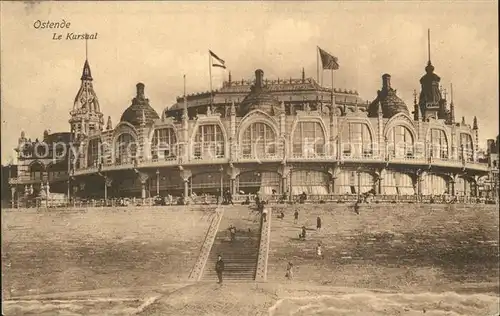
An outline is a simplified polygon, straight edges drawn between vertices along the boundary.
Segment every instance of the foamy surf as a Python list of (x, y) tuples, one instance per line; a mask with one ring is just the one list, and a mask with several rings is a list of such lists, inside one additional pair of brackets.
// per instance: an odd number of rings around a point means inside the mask
[(411, 316), (416, 315), (437, 316), (483, 316), (498, 315), (500, 300), (498, 296), (479, 294), (464, 295), (453, 292), (408, 294), (407, 293), (395, 294), (365, 292), (361, 293), (354, 293), (334, 295), (325, 295), (301, 297), (288, 297), (280, 299), (268, 310), (269, 316), (293, 315), (298, 316), (314, 315), (333, 316), (347, 315), (352, 316), (371, 315), (376, 316), (381, 315), (400, 315)]

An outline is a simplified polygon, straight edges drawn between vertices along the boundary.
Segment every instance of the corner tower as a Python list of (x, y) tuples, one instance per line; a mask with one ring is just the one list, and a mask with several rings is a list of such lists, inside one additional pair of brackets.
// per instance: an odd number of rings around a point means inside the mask
[(434, 67), (431, 62), (430, 53), (430, 30), (428, 30), (428, 62), (425, 68), (426, 74), (420, 78), (421, 90), (419, 101), (419, 105), (424, 121), (432, 117), (436, 119), (447, 119), (446, 100), (442, 97), (439, 85), (441, 79), (438, 75), (434, 73)]
[(78, 138), (90, 135), (102, 130), (104, 124), (103, 115), (100, 108), (98, 99), (92, 84), (93, 79), (91, 73), (90, 67), (87, 59), (86, 58), (83, 68), (81, 79), (81, 84), (78, 92), (74, 100), (73, 110), (70, 113), (71, 117), (69, 121), (72, 133)]

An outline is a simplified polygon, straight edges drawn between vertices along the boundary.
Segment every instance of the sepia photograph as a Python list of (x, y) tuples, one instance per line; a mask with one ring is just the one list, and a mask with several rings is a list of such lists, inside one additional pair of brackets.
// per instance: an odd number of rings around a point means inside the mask
[(438, 1), (4, 1), (0, 2), (1, 222), (2, 315), (61, 316), (105, 315), (276, 316), (292, 315), (369, 316), (500, 316), (499, 182), (499, 69), (497, 1)]

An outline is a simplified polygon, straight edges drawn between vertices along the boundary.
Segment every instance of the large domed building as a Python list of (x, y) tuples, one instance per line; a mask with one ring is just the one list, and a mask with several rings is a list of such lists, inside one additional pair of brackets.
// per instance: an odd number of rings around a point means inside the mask
[(470, 196), (478, 196), (477, 184), (480, 178), (488, 174), (489, 166), (478, 161), (478, 124), (475, 118), (471, 127), (463, 118), (460, 123), (455, 120), (453, 99), (449, 105), (439, 87), (440, 79), (429, 60), (422, 78), (420, 96), (416, 94), (410, 109), (393, 88), (390, 74), (382, 75), (382, 87), (372, 103), (362, 100), (356, 91), (323, 87), (303, 72), (299, 78), (265, 78), (263, 70), (258, 69), (251, 80), (232, 80), (231, 73), (220, 89), (178, 97), (175, 103), (158, 113), (150, 106), (144, 83), (138, 83), (132, 103), (124, 112), (115, 127), (108, 116), (106, 127), (93, 84), (89, 62), (85, 61), (81, 83), (69, 121), (72, 141), (78, 149), (64, 176), (59, 169), (53, 171), (53, 159), (38, 159), (34, 150), (35, 143), (22, 136), (19, 142), (23, 149), (19, 150), (19, 175), (11, 181), (13, 195), (24, 196), (47, 187), (69, 194), (80, 198), (114, 198), (132, 196), (145, 198), (156, 195), (182, 195), (219, 194), (221, 189), (237, 194), (258, 193), (265, 195), (286, 193), (293, 196), (306, 192), (312, 199), (337, 200), (340, 195), (356, 195), (370, 191), (379, 195), (410, 198), (444, 194)]

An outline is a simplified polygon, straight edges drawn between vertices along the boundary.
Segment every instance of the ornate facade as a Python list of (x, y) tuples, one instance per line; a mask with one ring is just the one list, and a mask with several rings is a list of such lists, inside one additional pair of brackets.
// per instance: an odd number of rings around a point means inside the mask
[[(422, 77), (420, 94), (415, 93), (411, 112), (392, 86), (390, 74), (382, 75), (382, 86), (371, 101), (363, 101), (356, 91), (324, 88), (303, 73), (300, 79), (293, 78), (268, 80), (261, 69), (256, 71), (254, 80), (233, 81), (230, 75), (219, 90), (177, 97), (177, 102), (158, 114), (147, 99), (145, 85), (138, 82), (135, 97), (114, 128), (109, 117), (105, 126), (88, 61), (84, 62), (80, 88), (75, 99), (70, 119), (71, 133), (46, 134), (43, 142), (52, 143), (51, 137), (63, 137), (64, 142), (73, 144), (75, 149), (70, 152), (72, 163), (68, 163), (68, 155), (57, 157), (55, 152), (47, 159), (38, 159), (34, 153), (36, 142), (27, 141), (23, 133), (19, 141), (19, 174), (10, 181), (13, 195), (27, 195), (47, 189), (80, 197), (114, 197), (133, 196), (145, 198), (156, 195), (185, 195), (205, 193), (217, 194), (221, 188), (235, 193), (284, 193), (317, 195), (358, 194), (372, 190), (381, 195), (478, 195), (477, 185), (480, 178), (488, 175), (490, 167), (478, 159), (478, 122), (474, 117), (472, 126), (465, 121), (455, 122), (453, 99), (449, 105), (430, 60)], [(50, 176), (57, 165), (58, 177)]]

